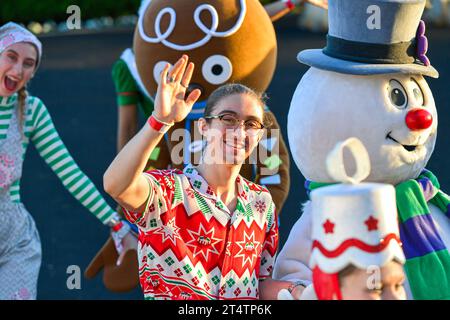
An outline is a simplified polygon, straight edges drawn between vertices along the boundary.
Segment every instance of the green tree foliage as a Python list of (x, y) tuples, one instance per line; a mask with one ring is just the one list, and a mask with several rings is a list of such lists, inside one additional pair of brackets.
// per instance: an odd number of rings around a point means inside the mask
[(81, 10), (81, 17), (83, 20), (105, 16), (117, 17), (122, 15), (135, 14), (139, 7), (141, 0), (118, 0), (114, 1), (108, 0), (0, 0), (0, 25), (9, 21), (20, 22), (25, 24), (33, 21), (40, 22), (44, 22), (48, 20), (53, 20), (57, 22), (61, 22), (66, 20), (69, 15), (65, 12), (70, 5), (78, 5)]

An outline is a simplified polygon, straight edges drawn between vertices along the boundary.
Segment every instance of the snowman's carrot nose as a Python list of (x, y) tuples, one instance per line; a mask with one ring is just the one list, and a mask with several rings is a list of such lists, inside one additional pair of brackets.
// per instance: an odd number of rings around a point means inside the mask
[(430, 127), (433, 121), (433, 118), (431, 114), (427, 110), (423, 109), (413, 109), (407, 113), (405, 121), (408, 128), (414, 131), (418, 130), (422, 130), (426, 129)]

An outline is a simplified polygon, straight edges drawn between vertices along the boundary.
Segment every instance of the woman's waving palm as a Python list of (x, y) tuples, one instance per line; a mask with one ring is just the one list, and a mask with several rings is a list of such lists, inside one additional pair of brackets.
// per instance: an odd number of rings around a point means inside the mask
[(159, 120), (170, 124), (184, 120), (191, 110), (193, 105), (201, 95), (201, 91), (197, 89), (193, 90), (186, 98), (186, 92), (193, 73), (194, 65), (192, 62), (188, 63), (188, 57), (184, 54), (169, 71), (170, 66), (168, 63), (161, 73), (159, 84), (155, 100), (155, 115)]

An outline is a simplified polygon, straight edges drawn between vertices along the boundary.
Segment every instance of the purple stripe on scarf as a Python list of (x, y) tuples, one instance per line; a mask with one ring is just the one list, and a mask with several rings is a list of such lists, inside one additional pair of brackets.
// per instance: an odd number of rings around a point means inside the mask
[(424, 196), (427, 202), (433, 198), (436, 194), (438, 190), (434, 187), (430, 179), (426, 178), (421, 178), (423, 179), (417, 179), (417, 181), (420, 185), (422, 187)]
[(305, 180), (304, 185), (305, 188), (308, 192), (310, 189), (310, 187), (311, 181), (307, 180)]
[(425, 214), (412, 217), (399, 225), (400, 233), (400, 237), (403, 244), (403, 250), (407, 259), (423, 256), (432, 252), (446, 249), (445, 245), (440, 237), (435, 224), (430, 214)]
[(311, 192), (310, 187), (311, 181), (309, 180), (305, 180), (304, 185), (304, 186), (306, 190), (307, 197), (310, 198), (310, 194)]

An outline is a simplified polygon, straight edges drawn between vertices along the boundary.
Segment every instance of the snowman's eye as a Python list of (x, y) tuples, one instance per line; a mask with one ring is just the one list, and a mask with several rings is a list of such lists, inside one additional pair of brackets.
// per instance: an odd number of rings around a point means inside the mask
[(208, 82), (212, 84), (217, 85), (221, 84), (225, 82), (231, 77), (232, 73), (232, 65), (230, 60), (226, 57), (222, 55), (213, 55), (206, 59), (202, 67), (202, 73), (204, 77)]
[(164, 68), (168, 63), (167, 61), (158, 61), (154, 66), (153, 71), (153, 75), (155, 80), (159, 85), (161, 73), (162, 72)]
[(413, 92), (415, 100), (419, 107), (424, 105), (424, 96), (420, 86), (414, 78), (412, 78), (411, 77), (412, 83)]
[(396, 80), (390, 80), (389, 84), (389, 88), (388, 92), (391, 103), (397, 108), (400, 109), (404, 109), (407, 107), (408, 101), (406, 92), (402, 85)]

